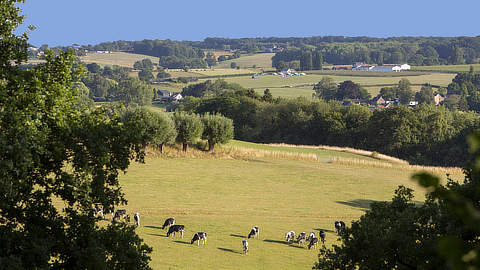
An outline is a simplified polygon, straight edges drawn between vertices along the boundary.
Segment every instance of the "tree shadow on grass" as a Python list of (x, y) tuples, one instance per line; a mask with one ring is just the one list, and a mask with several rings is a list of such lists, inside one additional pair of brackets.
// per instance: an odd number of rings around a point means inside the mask
[(265, 242), (272, 243), (284, 244), (285, 245), (296, 248), (300, 248), (302, 249), (305, 247), (294, 245), (292, 244), (295, 242), (290, 242), (278, 240), (266, 239), (262, 240)]
[(159, 230), (163, 229), (159, 226), (143, 226), (145, 227), (155, 229), (161, 229)]
[(242, 253), (231, 249), (223, 248), (218, 247), (217, 249), (227, 252), (229, 252), (237, 254), (242, 254)]
[(244, 235), (234, 234), (230, 234), (230, 236), (235, 237), (242, 238), (246, 238), (246, 236)]
[(336, 201), (336, 203), (337, 203), (353, 207), (362, 209), (363, 210), (369, 210), (370, 208), (370, 204), (374, 202), (379, 202), (379, 201), (364, 199), (353, 199), (355, 200), (345, 201)]
[(328, 229), (320, 228), (315, 228), (313, 229), (319, 232), (322, 230), (326, 232), (332, 233), (336, 233), (336, 231)]
[(176, 240), (175, 242), (174, 240), (175, 243), (186, 244), (190, 245), (192, 243), (183, 241)]
[(168, 237), (166, 235), (154, 234), (147, 233), (147, 235), (155, 236), (164, 237)]

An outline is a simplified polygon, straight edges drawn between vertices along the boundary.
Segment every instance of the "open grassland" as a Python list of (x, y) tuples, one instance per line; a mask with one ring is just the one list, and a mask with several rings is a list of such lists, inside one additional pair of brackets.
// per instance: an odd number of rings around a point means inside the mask
[[(334, 220), (343, 220), (348, 224), (362, 215), (372, 201), (390, 200), (396, 187), (402, 184), (416, 189), (417, 200), (423, 200), (424, 191), (409, 179), (412, 171), (402, 169), (377, 167), (363, 164), (344, 164), (327, 161), (334, 157), (373, 161), (371, 157), (339, 151), (302, 147), (263, 145), (234, 141), (213, 155), (198, 150), (183, 154), (168, 147), (166, 155), (150, 153), (145, 164), (134, 164), (120, 179), (129, 204), (126, 208), (129, 213), (140, 212), (142, 225), (136, 230), (144, 240), (154, 248), (151, 265), (155, 269), (309, 269), (316, 259), (318, 252), (285, 242), (284, 234), (292, 229), (297, 233), (323, 230), (327, 232), (327, 246), (336, 242), (333, 224)], [(166, 238), (166, 231), (161, 229), (164, 219), (172, 216), (176, 218), (176, 223), (186, 225), (185, 238)], [(249, 255), (243, 255), (241, 241), (255, 224), (260, 227), (260, 239), (249, 240)], [(199, 231), (208, 232), (207, 246), (189, 245), (192, 234)], [(315, 160), (303, 158), (311, 155), (318, 156)], [(246, 150), (257, 150), (258, 154)]]
[(473, 66), (475, 71), (480, 71), (480, 64), (472, 64), (470, 65), (446, 65), (426, 66), (411, 66), (412, 70), (429, 71), (437, 71), (442, 72), (440, 71), (449, 72), (465, 72), (470, 70), (470, 66)]
[(214, 67), (217, 68), (230, 68), (231, 62), (235, 62), (236, 64), (242, 68), (246, 68), (251, 67), (255, 65), (258, 68), (271, 68), (272, 66), (272, 62), (271, 58), (276, 54), (273, 53), (261, 53), (259, 54), (247, 55), (239, 57), (240, 58), (220, 62)]
[(249, 74), (261, 72), (261, 70), (259, 69), (247, 68), (249, 69), (241, 69), (221, 68), (216, 68), (216, 67), (211, 69), (195, 70), (195, 72), (204, 76), (223, 76), (230, 75), (245, 74)]
[(154, 63), (158, 63), (159, 59), (158, 57), (122, 52), (113, 52), (109, 53), (89, 53), (85, 56), (80, 57), (81, 61), (88, 63), (96, 63), (100, 65), (115, 65), (133, 68), (133, 64), (137, 61), (148, 58)]

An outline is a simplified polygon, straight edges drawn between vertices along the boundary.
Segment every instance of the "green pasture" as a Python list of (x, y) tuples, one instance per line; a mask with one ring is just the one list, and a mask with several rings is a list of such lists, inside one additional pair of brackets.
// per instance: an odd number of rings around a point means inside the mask
[(442, 72), (440, 71), (453, 72), (465, 72), (470, 70), (470, 66), (473, 66), (475, 71), (480, 71), (480, 64), (467, 64), (465, 65), (446, 65), (426, 66), (411, 66), (412, 70), (431, 71), (437, 71)]
[[(158, 157), (149, 157), (144, 164), (133, 164), (120, 180), (129, 203), (126, 208), (129, 213), (140, 212), (142, 225), (136, 231), (153, 249), (151, 266), (155, 269), (310, 269), (317, 257), (318, 252), (293, 244), (286, 243), (284, 237), (286, 232), (293, 230), (297, 233), (323, 230), (327, 232), (326, 246), (337, 242), (333, 224), (334, 220), (343, 220), (348, 224), (362, 215), (372, 201), (390, 200), (396, 187), (401, 184), (416, 189), (417, 200), (422, 201), (424, 192), (410, 178), (412, 171), (333, 164), (324, 161), (333, 156), (360, 158), (369, 158), (341, 152), (260, 145), (235, 141), (229, 146), (253, 148), (264, 150), (312, 152), (319, 156), (319, 161), (246, 157), (241, 159), (224, 158)], [(186, 225), (185, 238), (166, 238), (166, 231), (161, 229), (164, 219), (174, 216), (176, 223)], [(260, 227), (260, 238), (249, 240), (250, 254), (243, 255), (241, 241), (255, 225)], [(189, 245), (192, 235), (199, 231), (205, 231), (209, 235), (206, 246)]]
[(239, 57), (240, 58), (220, 62), (214, 67), (217, 68), (230, 68), (231, 62), (235, 62), (236, 64), (242, 68), (248, 68), (253, 66), (254, 65), (258, 68), (270, 68), (272, 67), (272, 63), (271, 58), (276, 54), (272, 53), (261, 53), (259, 54), (247, 55)]
[(153, 63), (158, 63), (160, 58), (151, 56), (122, 52), (112, 52), (110, 53), (89, 53), (85, 56), (80, 56), (80, 60), (86, 63), (96, 63), (100, 65), (115, 65), (133, 68), (133, 64), (137, 61), (147, 58), (151, 59)]

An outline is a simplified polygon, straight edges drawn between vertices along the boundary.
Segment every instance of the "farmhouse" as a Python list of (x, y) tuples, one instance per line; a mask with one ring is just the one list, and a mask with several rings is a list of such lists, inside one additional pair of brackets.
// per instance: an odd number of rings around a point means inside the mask
[(374, 66), (370, 69), (368, 69), (372, 71), (389, 72), (398, 72), (406, 70), (410, 70), (411, 66), (407, 64), (401, 64), (403, 65), (397, 64), (392, 65), (386, 64), (388, 65), (378, 66)]
[(183, 99), (183, 97), (180, 93), (176, 93), (174, 94), (169, 98), (173, 101), (179, 101)]
[(445, 100), (445, 99), (446, 98), (441, 95), (437, 93), (434, 97), (434, 99), (435, 105), (439, 105), (441, 102)]
[(170, 97), (171, 95), (171, 93), (167, 90), (163, 90), (159, 89), (158, 91), (157, 89), (157, 93), (159, 98), (163, 98)]

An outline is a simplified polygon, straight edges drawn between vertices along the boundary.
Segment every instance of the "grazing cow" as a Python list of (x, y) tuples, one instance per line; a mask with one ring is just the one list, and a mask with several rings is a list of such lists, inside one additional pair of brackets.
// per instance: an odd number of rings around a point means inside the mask
[(307, 233), (303, 232), (299, 234), (297, 238), (297, 243), (300, 244), (305, 245), (306, 239), (306, 234)]
[(315, 238), (315, 234), (316, 233), (312, 232), (309, 234), (309, 238), (308, 236), (307, 241), (311, 241), (311, 239)]
[(244, 254), (247, 254), (248, 250), (248, 241), (245, 239), (242, 240), (243, 250)]
[(140, 216), (138, 212), (137, 211), (134, 215), (134, 219), (137, 227), (140, 226)]
[(173, 225), (169, 227), (169, 229), (167, 233), (167, 237), (169, 237), (173, 232), (173, 237), (175, 237), (175, 233), (179, 232), (181, 234), (181, 238), (183, 238), (184, 229), (184, 225)]
[(322, 244), (324, 244), (326, 236), (326, 235), (325, 231), (321, 230), (320, 229), (319, 235), (322, 242)]
[(94, 208), (93, 206), (91, 210), (94, 217), (101, 216), (103, 220), (104, 217), (103, 208), (102, 206), (95, 206)]
[(164, 223), (162, 227), (162, 229), (165, 229), (167, 226), (167, 228), (175, 224), (175, 218), (173, 217), (169, 218), (167, 218)]
[(125, 219), (127, 213), (125, 209), (118, 209), (120, 210), (116, 210), (114, 215), (113, 217), (113, 221), (118, 220), (122, 218)]
[(259, 234), (259, 230), (258, 226), (254, 226), (256, 227), (253, 227), (248, 235), (248, 238), (255, 237), (253, 238), (257, 238)]
[(318, 245), (318, 243), (319, 239), (314, 237), (314, 238), (311, 239), (309, 245), (308, 244), (308, 249), (312, 249), (311, 248), (313, 245), (314, 249), (317, 249)]
[(203, 232), (197, 232), (199, 233), (195, 233), (191, 241), (191, 245), (192, 244), (196, 241), (197, 241), (197, 247), (199, 244), (200, 240), (202, 240), (202, 244), (204, 244), (205, 246), (207, 239), (207, 233)]
[(338, 236), (341, 232), (341, 231), (345, 229), (346, 227), (345, 223), (342, 221), (335, 221), (334, 225)]
[(293, 231), (289, 231), (291, 232), (288, 232), (285, 236), (287, 242), (289, 242), (294, 241), (295, 237), (295, 232)]

